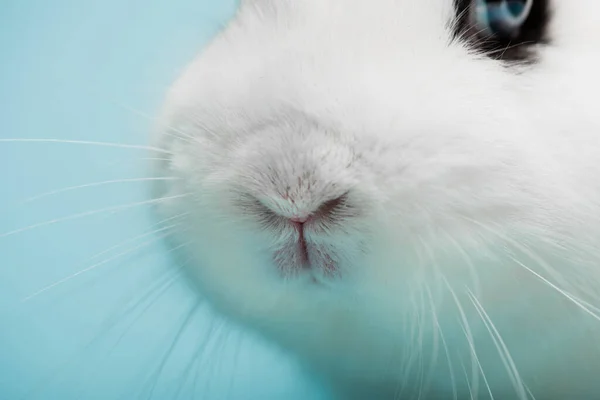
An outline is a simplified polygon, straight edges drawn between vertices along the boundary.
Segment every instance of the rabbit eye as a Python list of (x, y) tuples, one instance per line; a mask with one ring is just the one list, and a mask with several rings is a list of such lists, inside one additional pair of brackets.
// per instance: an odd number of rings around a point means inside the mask
[(535, 61), (535, 47), (547, 43), (546, 31), (550, 20), (549, 4), (550, 0), (454, 0), (456, 12), (455, 34), (457, 38), (467, 41), (471, 46), (492, 58), (507, 61), (519, 61), (524, 62)]
[(472, 10), (473, 25), (478, 28), (483, 35), (514, 39), (518, 38), (522, 27), (530, 15), (534, 1), (532, 0), (477, 0)]

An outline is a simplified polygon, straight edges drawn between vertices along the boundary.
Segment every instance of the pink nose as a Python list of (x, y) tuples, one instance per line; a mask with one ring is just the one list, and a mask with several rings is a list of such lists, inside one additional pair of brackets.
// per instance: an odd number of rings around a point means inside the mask
[(302, 224), (306, 222), (309, 218), (308, 216), (303, 216), (305, 217), (294, 217), (290, 218), (290, 221), (294, 223)]

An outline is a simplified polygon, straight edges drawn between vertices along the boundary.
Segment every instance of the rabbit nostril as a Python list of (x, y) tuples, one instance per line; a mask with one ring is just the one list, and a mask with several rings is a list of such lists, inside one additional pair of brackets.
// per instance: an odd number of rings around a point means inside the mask
[(309, 214), (305, 215), (295, 215), (288, 220), (293, 223), (297, 228), (302, 229), (305, 223), (314, 220), (333, 220), (340, 209), (345, 206), (347, 198), (347, 194), (343, 195), (335, 198), (322, 203), (315, 211)]
[(278, 205), (277, 203), (269, 204), (269, 202), (265, 203), (252, 196), (247, 196), (240, 204), (245, 212), (258, 218), (263, 225), (271, 227), (282, 227), (282, 224), (290, 224), (301, 230), (303, 229), (305, 224), (315, 222), (329, 223), (350, 215), (351, 210), (347, 202), (348, 193), (321, 203), (318, 207), (302, 206), (301, 203), (291, 203)]

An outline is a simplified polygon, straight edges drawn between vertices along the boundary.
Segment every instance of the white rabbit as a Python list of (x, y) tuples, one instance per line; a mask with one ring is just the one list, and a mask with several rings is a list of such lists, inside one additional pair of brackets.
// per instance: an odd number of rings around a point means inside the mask
[(168, 95), (156, 144), (169, 154), (154, 171), (181, 179), (162, 182), (154, 189), (167, 199), (156, 207), (163, 218), (181, 217), (176, 239), (199, 292), (222, 314), (254, 330), (295, 357), (308, 372), (341, 399), (594, 399), (600, 394), (600, 111), (597, 99), (600, 88), (600, 1), (592, 0), (460, 0), (243, 0), (236, 17), (183, 73)]

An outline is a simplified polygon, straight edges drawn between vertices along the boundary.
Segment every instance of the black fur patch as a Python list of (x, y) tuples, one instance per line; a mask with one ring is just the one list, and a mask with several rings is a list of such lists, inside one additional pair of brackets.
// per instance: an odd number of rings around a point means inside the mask
[[(534, 0), (529, 16), (523, 24), (517, 37), (488, 36), (481, 34), (470, 19), (471, 9), (474, 5), (474, 0), (454, 0), (455, 11), (457, 20), (454, 26), (454, 35), (456, 39), (466, 41), (475, 49), (482, 52), (491, 58), (508, 62), (531, 63), (536, 61), (536, 53), (534, 49), (540, 45), (549, 44), (549, 39), (547, 33), (551, 18), (550, 5), (551, 0)], [(576, 1), (574, 0), (561, 0), (565, 1)]]

